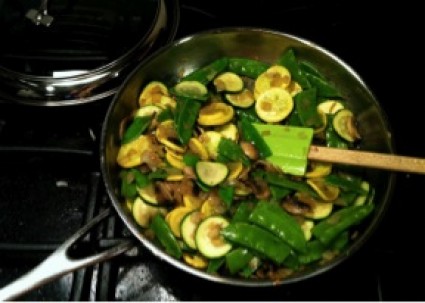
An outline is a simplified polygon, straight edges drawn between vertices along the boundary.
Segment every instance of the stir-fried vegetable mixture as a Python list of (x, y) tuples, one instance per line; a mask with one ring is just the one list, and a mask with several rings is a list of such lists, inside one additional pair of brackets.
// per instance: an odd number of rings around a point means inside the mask
[(325, 263), (344, 250), (356, 235), (355, 227), (373, 212), (374, 187), (349, 168), (288, 157), (279, 135), (280, 127), (294, 126), (311, 132), (310, 138), (298, 139), (308, 146), (311, 139), (317, 144), (340, 148), (352, 148), (361, 140), (355, 117), (338, 91), (311, 63), (298, 60), (294, 51), (289, 48), (273, 65), (247, 58), (220, 58), (182, 78), (177, 84), (168, 85), (157, 80), (146, 84), (141, 90), (138, 109), (121, 122), (122, 143), (116, 160), (121, 167), (121, 193), (129, 210), (146, 235), (163, 247), (168, 254), (196, 268), (223, 275), (241, 276), (247, 278), (280, 280), (306, 268), (310, 264)]

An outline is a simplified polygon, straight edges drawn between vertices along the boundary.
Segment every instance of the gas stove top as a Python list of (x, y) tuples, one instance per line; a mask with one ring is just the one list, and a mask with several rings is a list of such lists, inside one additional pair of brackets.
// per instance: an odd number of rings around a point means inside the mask
[[(332, 270), (308, 280), (280, 287), (255, 289), (225, 286), (199, 280), (162, 262), (140, 246), (111, 260), (67, 275), (19, 298), (20, 300), (89, 301), (166, 301), (257, 300), (261, 301), (402, 300), (425, 300), (425, 272), (424, 227), (425, 176), (398, 173), (392, 201), (378, 229), (361, 250)], [(103, 186), (99, 165), (99, 140), (103, 119), (111, 99), (107, 98), (94, 103), (67, 107), (37, 107), (0, 103), (0, 288), (36, 266), (78, 229), (110, 204)], [(293, 1), (289, 3), (265, 0), (256, 5), (235, 0), (231, 9), (226, 8), (226, 1), (204, 1), (180, 0), (180, 23), (176, 38), (209, 29), (227, 26), (246, 26), (273, 29), (306, 38), (332, 51), (359, 73), (380, 102), (392, 128), (396, 151), (400, 154), (425, 157), (425, 48), (425, 17), (423, 3), (409, 4), (363, 5), (357, 1)], [(99, 232), (103, 239), (133, 238), (131, 234), (123, 225), (119, 218), (112, 215), (104, 224)]]

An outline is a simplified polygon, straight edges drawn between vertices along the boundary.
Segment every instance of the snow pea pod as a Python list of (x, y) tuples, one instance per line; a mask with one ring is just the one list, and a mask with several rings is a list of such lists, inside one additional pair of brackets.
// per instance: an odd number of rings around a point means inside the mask
[(298, 93), (294, 98), (295, 106), (302, 125), (308, 127), (317, 128), (323, 125), (323, 122), (317, 110), (317, 91), (315, 88), (311, 88)]
[(177, 240), (165, 220), (163, 216), (157, 213), (153, 218), (150, 226), (154, 232), (157, 238), (161, 244), (170, 255), (178, 259), (182, 257), (182, 252)]
[(129, 125), (124, 134), (122, 138), (121, 144), (126, 144), (136, 139), (147, 129), (151, 122), (152, 118), (152, 116), (141, 116), (139, 117), (135, 117), (131, 124)]
[(293, 49), (288, 49), (288, 50), (284, 52), (280, 58), (278, 60), (278, 64), (279, 64), (285, 67), (290, 71), (292, 78), (300, 84), (303, 89), (306, 89), (311, 87), (310, 83), (302, 69), (301, 69), (299, 65)]
[(191, 98), (179, 97), (178, 99), (176, 113), (174, 118), (176, 130), (179, 139), (182, 144), (185, 145), (188, 143), (192, 135), (193, 129), (197, 119), (199, 111), (201, 107), (201, 103)]
[(364, 219), (372, 212), (374, 208), (374, 204), (366, 204), (368, 205), (357, 206), (353, 206), (347, 207), (337, 211), (326, 219), (320, 222), (315, 226), (313, 227), (312, 232), (315, 237), (319, 239), (319, 241), (326, 245), (330, 243), (340, 235), (344, 231), (351, 227), (360, 223)]
[(252, 253), (250, 253), (248, 249), (244, 248), (238, 248), (228, 253), (225, 258), (226, 260), (226, 265), (229, 270), (231, 274), (234, 274), (246, 267), (254, 256)]
[(225, 238), (225, 239), (246, 248), (250, 249), (259, 253), (277, 264), (281, 264), (289, 254), (292, 248), (268, 231), (258, 226), (241, 222), (236, 222), (230, 224), (220, 232)]
[(203, 67), (194, 71), (188, 75), (183, 78), (182, 81), (198, 81), (203, 84), (205, 85), (209, 83), (215, 76), (227, 69), (229, 61), (227, 57), (222, 57)]
[(244, 140), (248, 142), (252, 142), (256, 148), (261, 158), (265, 159), (266, 158), (272, 155), (272, 153), (269, 147), (266, 143), (263, 138), (255, 128), (249, 121), (247, 118), (242, 117), (241, 120), (240, 124), (242, 131), (242, 136)]
[(254, 79), (267, 70), (270, 66), (269, 64), (256, 60), (245, 58), (229, 58), (229, 66), (228, 64), (229, 71), (233, 72), (239, 75), (248, 77)]
[(304, 234), (300, 226), (294, 217), (285, 212), (280, 206), (273, 203), (269, 203), (261, 200), (256, 206), (249, 217), (249, 221), (258, 225), (271, 232), (299, 252), (306, 252), (306, 242)]

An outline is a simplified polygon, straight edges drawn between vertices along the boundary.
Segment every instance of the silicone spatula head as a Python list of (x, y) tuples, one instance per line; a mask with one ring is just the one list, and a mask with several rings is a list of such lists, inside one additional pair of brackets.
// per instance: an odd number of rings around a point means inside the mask
[(265, 159), (275, 166), (280, 168), (283, 172), (291, 175), (300, 176), (304, 175), (307, 167), (309, 149), (313, 138), (313, 128), (280, 125), (276, 125), (253, 123), (254, 126), (269, 147), (273, 154)]

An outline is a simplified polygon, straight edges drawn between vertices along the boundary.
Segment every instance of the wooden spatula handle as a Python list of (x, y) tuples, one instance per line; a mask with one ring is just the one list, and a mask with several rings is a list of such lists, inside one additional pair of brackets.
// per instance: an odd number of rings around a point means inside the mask
[(308, 159), (324, 162), (344, 164), (390, 170), (404, 172), (408, 172), (425, 174), (425, 159), (387, 154), (354, 150), (348, 150), (318, 146), (311, 145), (309, 150)]

